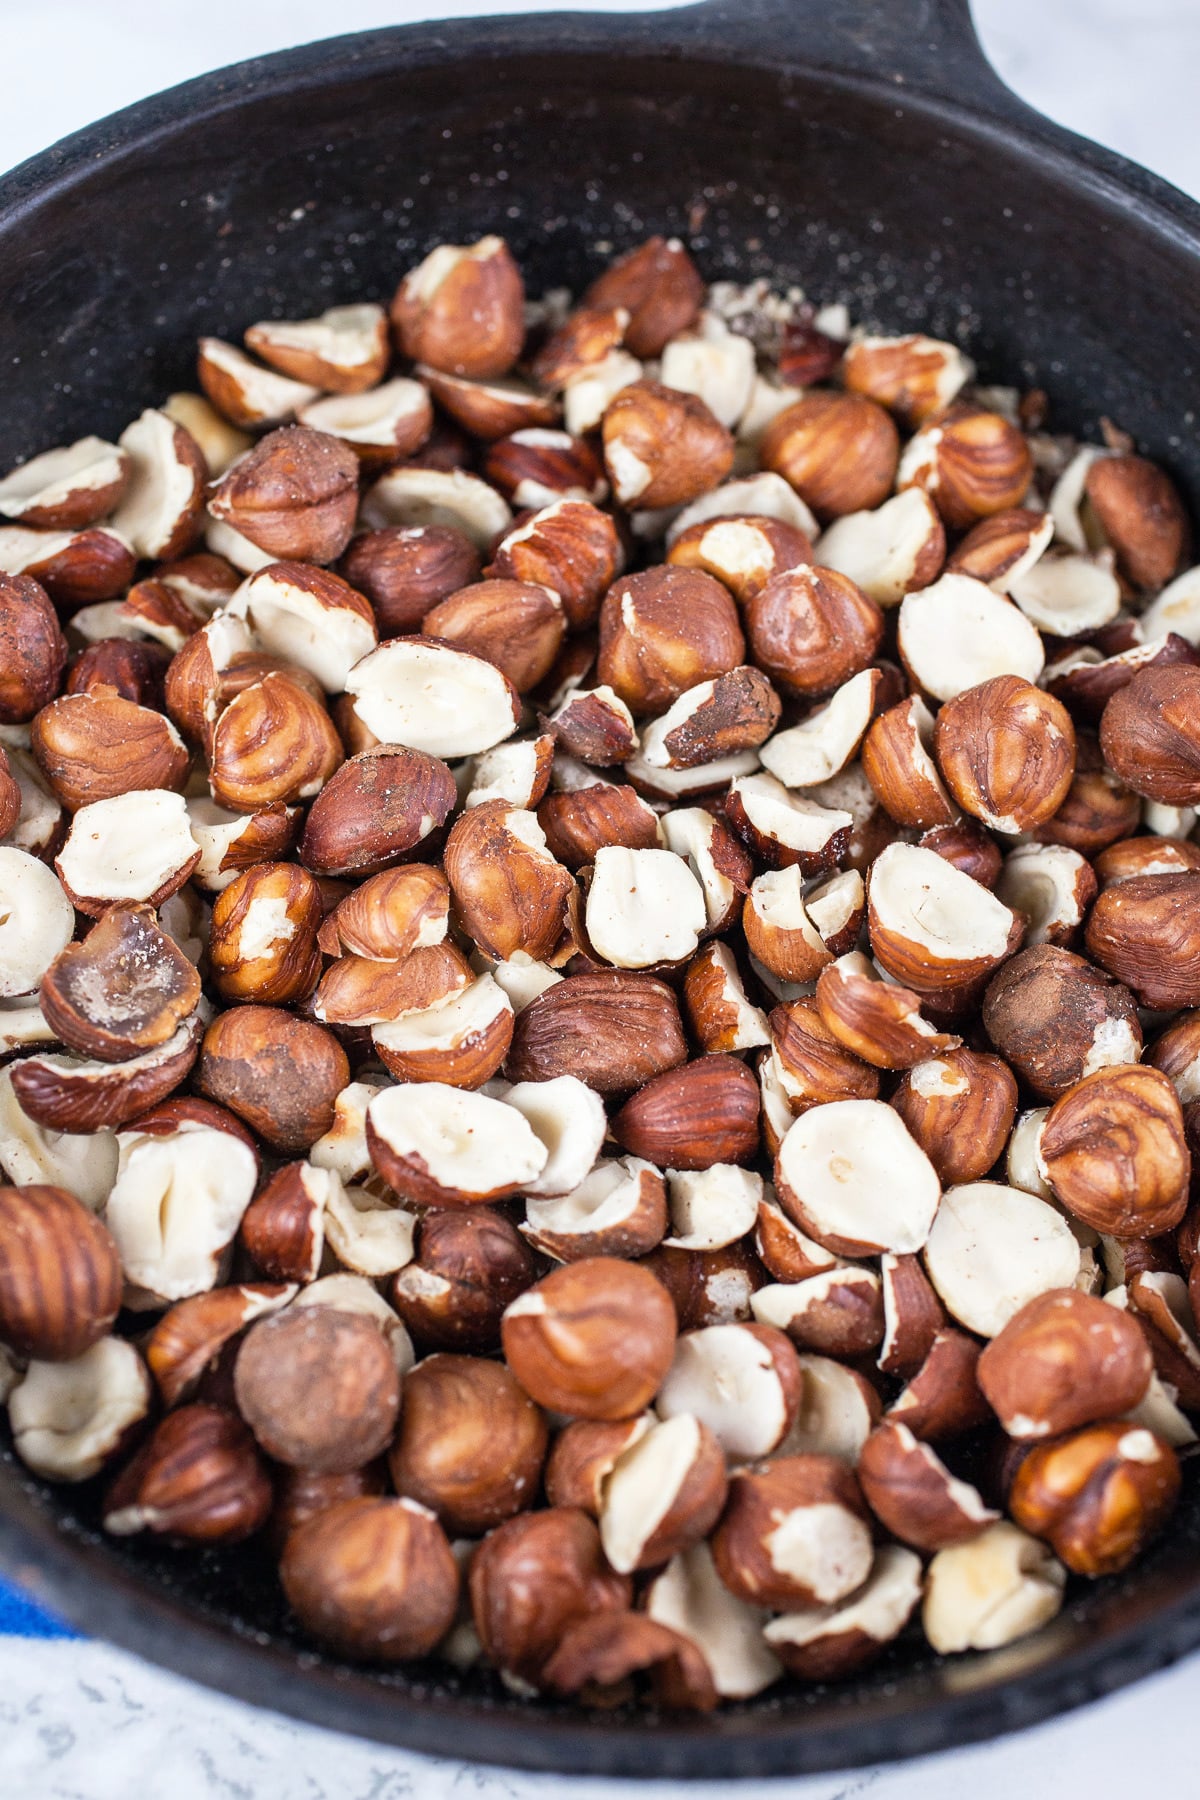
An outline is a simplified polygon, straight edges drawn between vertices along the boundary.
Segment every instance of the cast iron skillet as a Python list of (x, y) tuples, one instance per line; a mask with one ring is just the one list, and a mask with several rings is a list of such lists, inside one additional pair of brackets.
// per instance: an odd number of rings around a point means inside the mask
[[(388, 297), (399, 274), (434, 242), (504, 232), (532, 281), (580, 283), (612, 253), (654, 230), (685, 235), (709, 277), (773, 272), (880, 324), (964, 336), (988, 376), (1034, 378), (1050, 391), (1057, 424), (1081, 428), (1107, 412), (1200, 494), (1200, 438), (1184, 428), (1200, 331), (1200, 210), (1160, 181), (1030, 113), (986, 67), (962, 0), (714, 0), (664, 15), (475, 20), (353, 36), (245, 64), (172, 90), (65, 141), (0, 183), (0, 466), (86, 431), (118, 432), (140, 408), (192, 379), (192, 342), (200, 332), (234, 335), (261, 315), (294, 316), (349, 297)], [(777, 1692), (702, 1720), (597, 1714), (513, 1700), (488, 1681), (353, 1671), (298, 1644), (253, 1550), (220, 1560), (105, 1542), (95, 1533), (96, 1495), (38, 1485), (9, 1460), (0, 1464), (0, 1565), (80, 1626), (202, 1682), (323, 1725), (435, 1752), (576, 1773), (713, 1777), (794, 1773), (918, 1754), (1029, 1724), (1135, 1679), (1200, 1643), (1200, 1499), (1192, 1492), (1164, 1544), (1128, 1578), (1087, 1586), (1043, 1634), (991, 1656), (939, 1662), (914, 1636), (850, 1686)]]

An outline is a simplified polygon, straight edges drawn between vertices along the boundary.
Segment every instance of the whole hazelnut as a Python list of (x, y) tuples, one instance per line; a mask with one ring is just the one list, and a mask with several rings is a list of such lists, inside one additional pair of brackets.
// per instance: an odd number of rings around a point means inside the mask
[(351, 540), (339, 564), (339, 573), (370, 601), (382, 640), (420, 630), (425, 615), (442, 600), (478, 579), (482, 560), (478, 549), (464, 533), (449, 525), (387, 527), (362, 533)]
[(485, 573), (489, 576), (545, 585), (560, 595), (568, 627), (575, 632), (594, 624), (603, 597), (624, 566), (624, 551), (614, 518), (587, 500), (565, 497), (539, 510), (514, 527), (500, 542)]
[(989, 1039), (1019, 1077), (1041, 1098), (1056, 1099), (1092, 1071), (1119, 1061), (1135, 1062), (1141, 1054), (1142, 1036), (1135, 999), (1128, 988), (1081, 957), (1047, 943), (1020, 951), (993, 977), (984, 995), (982, 1017)]
[(704, 282), (683, 244), (677, 240), (655, 235), (611, 263), (587, 289), (582, 302), (589, 308), (622, 308), (629, 314), (624, 331), (624, 344), (636, 358), (656, 358), (671, 339), (688, 328), (695, 320), (704, 298)]
[(1069, 715), (1058, 700), (1017, 675), (1001, 675), (947, 701), (938, 712), (935, 730), (935, 749), (942, 776), (959, 805), (991, 830), (1014, 834), (1031, 830), (1054, 816), (1066, 798), (1074, 774), (1075, 734)]
[(899, 437), (893, 420), (882, 407), (858, 394), (823, 391), (811, 393), (776, 416), (768, 426), (760, 447), (761, 466), (783, 476), (822, 521), (876, 508), (884, 502), (892, 490), (899, 459)]
[(622, 389), (606, 408), (602, 424), (605, 467), (616, 499), (625, 508), (654, 509), (682, 505), (715, 488), (731, 472), (734, 453), (733, 439), (700, 397), (644, 379)]
[(214, 904), (209, 939), (209, 960), (214, 984), (225, 1001), (255, 1000), (274, 1005), (305, 999), (316, 984), (322, 964), (316, 936), (323, 916), (322, 895), (313, 876), (295, 864), (262, 862), (242, 872), (218, 896)]
[(1018, 1094), (1015, 1077), (1002, 1058), (959, 1047), (920, 1062), (906, 1071), (891, 1099), (909, 1131), (931, 1161), (944, 1188), (981, 1180), (1002, 1155), (1016, 1117)]
[(535, 1503), (549, 1435), (543, 1414), (504, 1366), (481, 1357), (437, 1354), (418, 1364), (405, 1378), (401, 1424), (388, 1458), (394, 1489), (431, 1507), (450, 1536), (477, 1536)]
[(196, 1079), (200, 1091), (244, 1119), (274, 1149), (286, 1153), (305, 1150), (332, 1127), (336, 1098), (351, 1078), (347, 1058), (333, 1034), (315, 1023), (273, 1006), (241, 1005), (219, 1015), (209, 1027), (202, 1044)]
[(883, 611), (848, 578), (830, 569), (802, 566), (776, 576), (746, 602), (745, 623), (754, 662), (786, 693), (807, 699), (831, 692), (870, 665), (883, 637), (884, 623)]
[(499, 1349), (501, 1321), (506, 1306), (534, 1282), (535, 1259), (517, 1229), (504, 1215), (487, 1206), (427, 1211), (417, 1229), (415, 1258), (395, 1276), (389, 1291), (393, 1304), (418, 1344), (433, 1350), (458, 1350), (481, 1354)]
[(1053, 1443), (1035, 1446), (1020, 1463), (1007, 1502), (1017, 1524), (1048, 1542), (1067, 1567), (1077, 1574), (1092, 1577), (1116, 1573), (1127, 1567), (1165, 1523), (1175, 1508), (1182, 1487), (1178, 1459), (1171, 1447), (1146, 1428), (1118, 1420), (1093, 1425)]
[(273, 557), (325, 564), (333, 561), (344, 551), (353, 529), (358, 505), (358, 461), (349, 445), (329, 435), (304, 426), (293, 426), (268, 433), (224, 475), (209, 503), (212, 515)]
[(426, 614), (421, 627), (425, 635), (435, 637), (486, 658), (501, 668), (521, 694), (537, 686), (549, 674), (564, 637), (566, 625), (562, 602), (556, 591), (542, 584), (492, 578), (472, 584), (443, 599)]
[(276, 671), (244, 689), (222, 711), (213, 731), (209, 779), (215, 801), (233, 811), (255, 813), (276, 803), (312, 798), (322, 789), (344, 758), (341, 742), (324, 704), (287, 675)]
[(229, 1410), (206, 1404), (189, 1404), (169, 1412), (110, 1487), (104, 1503), (103, 1524), (109, 1534), (124, 1536), (144, 1531), (200, 1546), (238, 1543), (260, 1529), (269, 1515), (272, 1498), (270, 1479), (249, 1430)]
[(511, 1302), (503, 1318), (502, 1339), (505, 1357), (521, 1385), (542, 1406), (577, 1418), (620, 1419), (640, 1411), (653, 1397), (670, 1367), (676, 1336), (675, 1312), (666, 1290), (646, 1269), (610, 1258), (586, 1258), (558, 1269)]
[(1061, 1096), (1049, 1110), (1040, 1138), (1039, 1153), (1052, 1193), (1071, 1214), (1102, 1233), (1122, 1239), (1152, 1237), (1178, 1226), (1186, 1210), (1191, 1163), (1180, 1104), (1170, 1080), (1158, 1070), (1142, 1065), (1097, 1069)]
[(1169, 874), (1139, 876), (1106, 888), (1097, 898), (1084, 931), (1088, 953), (1113, 976), (1127, 984), (1144, 1006), (1165, 1011), (1200, 1005), (1200, 870)]
[(978, 520), (1021, 506), (1033, 477), (1033, 456), (1022, 431), (999, 414), (956, 403), (943, 417), (923, 426), (906, 446), (897, 475), (898, 488), (925, 487), (946, 524), (956, 530), (967, 529)]
[(57, 694), (69, 651), (54, 608), (44, 588), (33, 577), (0, 573), (0, 724), (25, 723)]
[(1200, 666), (1185, 664), (1145, 667), (1109, 699), (1100, 722), (1100, 742), (1105, 758), (1125, 785), (1148, 799), (1175, 806), (1193, 806), (1200, 798)]
[(300, 843), (299, 858), (315, 875), (360, 877), (384, 870), (405, 857), (446, 821), (459, 799), (451, 771), (438, 757), (398, 744), (382, 744), (360, 751), (332, 773), (311, 806)]
[(1069, 1289), (1049, 1291), (1027, 1303), (984, 1348), (977, 1368), (981, 1389), (1009, 1437), (1024, 1440), (1053, 1437), (1103, 1419), (1118, 1418), (1136, 1408), (1149, 1387), (1153, 1365), (1147, 1341), (1135, 1317), (1091, 1295)]
[(606, 1562), (595, 1523), (576, 1507), (556, 1505), (513, 1518), (488, 1534), (472, 1560), (469, 1581), (473, 1619), (486, 1653), (506, 1674), (536, 1685), (570, 1623), (603, 1614), (625, 1611), (631, 1601), (631, 1580), (615, 1573)]
[(0, 1187), (0, 1341), (18, 1356), (54, 1362), (75, 1360), (109, 1332), (121, 1304), (122, 1272), (116, 1245), (106, 1226), (75, 1195), (60, 1187), (31, 1184), (18, 1187)]
[(1163, 470), (1144, 458), (1126, 453), (1094, 459), (1087, 471), (1085, 489), (1087, 501), (1117, 559), (1119, 569), (1134, 586), (1145, 591), (1158, 592), (1172, 579), (1188, 549), (1191, 535), (1186, 510), (1175, 484)]
[(439, 245), (401, 281), (390, 307), (391, 322), (402, 354), (441, 371), (474, 378), (503, 377), (518, 358), (524, 337), (524, 288), (521, 274), (504, 240), (489, 234), (470, 246)]
[(344, 1473), (372, 1461), (391, 1441), (399, 1408), (400, 1386), (395, 1362), (381, 1331), (368, 1317), (315, 1306), (278, 1313), (253, 1325), (241, 1345), (235, 1367), (235, 1391), (239, 1410), (263, 1449), (276, 1461), (322, 1473)]
[(347, 1500), (310, 1518), (289, 1535), (280, 1564), (280, 1578), (287, 1600), (303, 1628), (345, 1656), (392, 1663), (429, 1654), (454, 1623), (459, 1593), (459, 1570), (445, 1534), (430, 1511), (412, 1500), (366, 1496)]
[(744, 661), (745, 643), (733, 600), (721, 584), (704, 573), (666, 565), (648, 569), (618, 581), (609, 589), (600, 611), (600, 640), (596, 675), (637, 715), (663, 711), (689, 689), (739, 666)]

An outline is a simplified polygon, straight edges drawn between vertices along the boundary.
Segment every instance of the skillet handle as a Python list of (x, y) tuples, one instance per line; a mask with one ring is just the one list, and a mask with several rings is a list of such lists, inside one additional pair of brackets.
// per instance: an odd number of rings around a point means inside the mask
[(995, 73), (985, 55), (971, 17), (970, 0), (701, 0), (701, 4), (658, 18), (660, 30), (665, 35), (684, 23), (689, 44), (760, 57), (767, 47), (785, 70), (789, 62), (889, 82), (920, 95), (952, 98), (967, 106), (1010, 116), (1028, 110)]

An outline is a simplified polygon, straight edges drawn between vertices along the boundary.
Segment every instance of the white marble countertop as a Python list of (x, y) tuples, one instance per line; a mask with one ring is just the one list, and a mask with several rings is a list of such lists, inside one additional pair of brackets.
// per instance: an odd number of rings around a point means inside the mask
[[(574, 1800), (708, 1800), (714, 1786), (570, 1781), (433, 1761), (307, 1728), (195, 1688), (101, 1644), (0, 1639), (0, 1796), (7, 1800), (460, 1800), (547, 1800), (569, 1791)], [(229, 62), (329, 34), (443, 14), (520, 10), (494, 0), (281, 0), (10, 0), (1, 9), (6, 92), (0, 110), (0, 169), (11, 166), (71, 130), (159, 88)], [(1200, 0), (973, 0), (982, 38), (999, 71), (1030, 102), (1073, 128), (1107, 143), (1200, 196), (1200, 135), (1194, 127), (1194, 78), (1200, 62)], [(1180, 1771), (1194, 1767), (1193, 1726), (1200, 1662), (1195, 1659), (1102, 1703), (1017, 1737), (894, 1768), (865, 1770), (803, 1781), (755, 1784), (777, 1800), (962, 1800), (1106, 1799), (1131, 1793), (1188, 1792)], [(634, 10), (631, 0), (589, 0), (595, 7)], [(581, 11), (588, 0), (558, 0)]]

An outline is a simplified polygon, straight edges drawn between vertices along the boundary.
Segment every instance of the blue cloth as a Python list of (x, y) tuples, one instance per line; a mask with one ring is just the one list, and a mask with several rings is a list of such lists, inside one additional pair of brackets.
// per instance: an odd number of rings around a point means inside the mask
[(78, 1635), (72, 1628), (5, 1581), (0, 1580), (0, 1634), (43, 1639), (71, 1638)]

